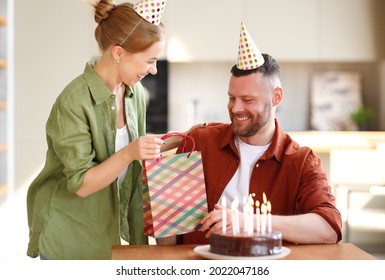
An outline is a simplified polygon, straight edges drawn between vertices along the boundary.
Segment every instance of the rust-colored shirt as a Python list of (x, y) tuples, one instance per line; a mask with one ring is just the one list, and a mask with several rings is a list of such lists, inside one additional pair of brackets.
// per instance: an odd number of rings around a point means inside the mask
[[(337, 233), (338, 237), (337, 243), (342, 239), (342, 225), (341, 216), (335, 205), (335, 199), (328, 184), (327, 177), (319, 157), (309, 147), (300, 147), (287, 133), (283, 132), (276, 119), (276, 129), (270, 146), (257, 162), (252, 171), (249, 188), (249, 193), (255, 193), (258, 200), (262, 202), (262, 193), (265, 193), (272, 206), (272, 215), (292, 215), (310, 213), (315, 213), (323, 217)], [(237, 170), (240, 161), (239, 154), (234, 141), (234, 137), (230, 125), (216, 123), (206, 127), (194, 129), (190, 134), (195, 139), (196, 150), (201, 151), (204, 171), (209, 212), (213, 210), (214, 206), (218, 201), (225, 188)], [(194, 232), (181, 236), (180, 243), (209, 243), (202, 232)]]

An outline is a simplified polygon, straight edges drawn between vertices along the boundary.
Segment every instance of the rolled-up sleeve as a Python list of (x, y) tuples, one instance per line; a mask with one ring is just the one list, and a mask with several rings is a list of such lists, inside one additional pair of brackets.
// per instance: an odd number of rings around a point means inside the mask
[(306, 213), (314, 213), (319, 215), (325, 219), (335, 231), (338, 237), (336, 242), (339, 242), (342, 238), (342, 224), (340, 212), (336, 207), (335, 198), (331, 192), (331, 188), (328, 183), (325, 171), (324, 172), (320, 158), (314, 154), (314, 152), (310, 150), (304, 162), (298, 196), (298, 206), (299, 212)]
[(75, 111), (67, 104), (63, 102), (57, 102), (54, 107), (46, 128), (48, 136), (52, 139), (53, 147), (57, 157), (59, 158), (64, 167), (63, 171), (68, 180), (67, 187), (69, 191), (76, 192), (82, 184), (84, 176), (87, 170), (97, 164), (94, 162), (95, 154), (92, 143), (92, 138), (89, 125), (87, 121), (85, 112), (80, 113)]

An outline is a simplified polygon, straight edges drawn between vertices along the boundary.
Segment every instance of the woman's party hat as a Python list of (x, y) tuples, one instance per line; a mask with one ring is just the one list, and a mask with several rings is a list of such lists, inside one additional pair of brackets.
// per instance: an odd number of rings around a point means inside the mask
[(163, 14), (166, 2), (166, 0), (142, 0), (140, 1), (134, 5), (134, 9), (142, 18), (151, 23), (155, 25), (159, 25)]

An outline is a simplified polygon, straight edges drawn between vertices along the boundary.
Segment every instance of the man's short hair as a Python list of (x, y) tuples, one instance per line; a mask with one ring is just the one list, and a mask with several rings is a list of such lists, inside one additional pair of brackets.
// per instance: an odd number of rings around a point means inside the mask
[(234, 65), (231, 70), (231, 74), (236, 77), (246, 76), (251, 74), (260, 72), (266, 77), (272, 79), (278, 78), (279, 81), (280, 79), (280, 67), (276, 60), (271, 56), (268, 54), (263, 53), (262, 55), (265, 61), (263, 65), (255, 69), (247, 70), (241, 70), (237, 68), (237, 65)]

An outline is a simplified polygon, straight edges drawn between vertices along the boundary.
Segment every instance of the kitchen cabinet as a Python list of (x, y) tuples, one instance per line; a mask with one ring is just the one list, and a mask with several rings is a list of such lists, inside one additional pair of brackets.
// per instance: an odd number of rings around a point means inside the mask
[[(329, 61), (370, 61), (376, 59), (377, 54), (375, 33), (375, 29), (380, 27), (375, 25), (374, 9), (376, 0), (321, 0), (319, 10), (320, 14), (319, 23), (319, 40), (320, 48), (319, 59)], [(384, 34), (385, 30), (384, 28), (382, 34)]]
[(171, 62), (210, 61), (227, 61), (237, 57), (238, 40), (240, 29), (240, 24), (242, 20), (243, 1), (213, 0), (196, 0), (192, 1), (188, 0), (178, 0), (176, 1), (168, 1), (166, 9), (165, 18), (167, 37), (167, 59)]
[(232, 62), (236, 60), (240, 22), (244, 21), (247, 28), (260, 50), (270, 54), (280, 61), (372, 61), (377, 58), (380, 43), (374, 34), (383, 34), (384, 26), (380, 24), (375, 24), (376, 18), (375, 8), (380, 0), (274, 0), (212, 0), (208, 1), (202, 0), (189, 1), (185, 0), (168, 1), (166, 14), (168, 43), (167, 48), (167, 59), (172, 62), (207, 61), (227, 61)]
[(318, 47), (317, 27), (318, 21), (318, 0), (292, 0), (288, 1), (276, 0), (244, 0), (244, 18), (246, 26), (261, 52), (265, 52), (280, 60), (291, 60), (295, 61), (312, 60), (317, 57)]

